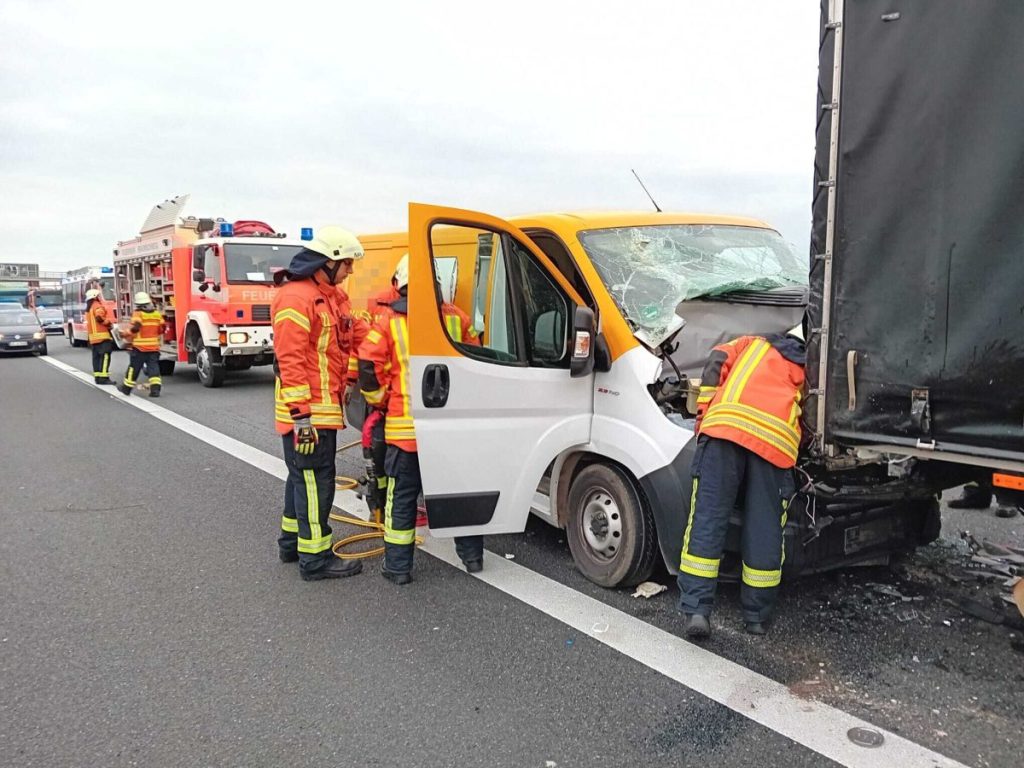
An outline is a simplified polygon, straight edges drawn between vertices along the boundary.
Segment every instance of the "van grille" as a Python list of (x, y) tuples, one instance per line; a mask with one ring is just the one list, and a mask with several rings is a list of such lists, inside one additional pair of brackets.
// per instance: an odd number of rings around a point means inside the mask
[(270, 305), (261, 305), (252, 305), (252, 320), (255, 322), (269, 322), (271, 318), (271, 310)]

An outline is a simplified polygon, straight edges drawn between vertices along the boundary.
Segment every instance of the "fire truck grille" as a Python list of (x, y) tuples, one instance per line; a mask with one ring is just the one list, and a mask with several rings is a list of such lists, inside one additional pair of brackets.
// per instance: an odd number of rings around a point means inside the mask
[(269, 322), (271, 319), (271, 310), (270, 305), (261, 305), (252, 305), (252, 320), (255, 322)]

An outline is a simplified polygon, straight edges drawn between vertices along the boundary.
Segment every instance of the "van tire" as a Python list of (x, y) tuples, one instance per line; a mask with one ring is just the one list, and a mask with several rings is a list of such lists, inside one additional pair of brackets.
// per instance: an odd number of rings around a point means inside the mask
[(196, 354), (196, 365), (199, 379), (203, 386), (209, 388), (216, 388), (222, 386), (225, 376), (225, 369), (223, 363), (219, 361), (215, 362), (214, 357), (210, 349), (200, 342)]
[(628, 473), (615, 464), (595, 463), (585, 467), (572, 479), (568, 499), (569, 513), (567, 527), (567, 539), (576, 565), (587, 580), (608, 588), (632, 586), (646, 580), (653, 570), (658, 550), (654, 518), (636, 483)]

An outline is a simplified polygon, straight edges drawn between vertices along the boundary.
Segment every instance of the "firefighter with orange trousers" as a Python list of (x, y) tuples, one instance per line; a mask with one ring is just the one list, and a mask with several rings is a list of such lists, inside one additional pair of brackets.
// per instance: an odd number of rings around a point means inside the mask
[(282, 437), (284, 457), (288, 472), (278, 548), (281, 562), (298, 562), (301, 579), (308, 581), (349, 577), (363, 570), (359, 560), (340, 560), (332, 551), (332, 531), (328, 520), (335, 494), (337, 432), (344, 428), (342, 404), (348, 382), (349, 359), (367, 330), (365, 323), (353, 317), (350, 302), (339, 284), (353, 272), (353, 264), (365, 254), (355, 235), (339, 226), (323, 227), (290, 262), (288, 269), (275, 273), (274, 280), (280, 287), (274, 298), (271, 310), (275, 350), (275, 428)]
[(113, 341), (111, 331), (113, 321), (108, 312), (99, 289), (94, 288), (86, 291), (86, 319), (88, 339), (92, 354), (92, 364), (95, 383), (101, 385), (114, 385), (109, 376), (111, 354), (113, 350)]
[[(407, 295), (409, 275), (408, 254), (399, 263), (395, 276), (395, 287), (400, 297), (378, 315), (378, 321), (368, 334), (359, 351), (359, 384), (367, 404), (385, 412), (384, 434), (387, 445), (384, 467), (387, 478), (384, 529), (385, 555), (381, 570), (382, 576), (400, 586), (412, 581), (417, 503), (422, 487), (410, 398), (408, 303)], [(480, 344), (465, 312), (446, 302), (442, 308), (445, 324), (454, 341), (466, 344)], [(455, 538), (456, 551), (469, 573), (481, 572), (483, 565), (483, 536), (465, 536)]]
[(684, 634), (691, 639), (704, 639), (710, 634), (710, 616), (714, 603), (719, 568), (725, 545), (730, 516), (740, 497), (743, 501), (741, 605), (746, 632), (763, 636), (773, 615), (782, 573), (784, 538), (788, 504), (795, 491), (793, 472), (801, 442), (800, 405), (804, 381), (805, 347), (798, 327), (785, 335), (745, 336), (714, 347), (702, 374), (696, 426), (698, 441), (692, 467), (691, 507), (684, 535), (678, 580), (681, 610), (685, 615)]
[(160, 396), (162, 385), (159, 363), (159, 354), (161, 339), (164, 329), (164, 317), (154, 306), (148, 292), (137, 292), (134, 298), (135, 310), (132, 314), (126, 336), (131, 340), (131, 348), (129, 366), (118, 389), (125, 395), (130, 395), (140, 375), (144, 372), (148, 379), (150, 397), (155, 398)]

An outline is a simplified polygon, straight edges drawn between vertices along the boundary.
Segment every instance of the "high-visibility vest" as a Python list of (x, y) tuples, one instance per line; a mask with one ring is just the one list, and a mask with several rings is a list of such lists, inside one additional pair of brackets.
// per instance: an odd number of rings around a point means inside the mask
[(804, 375), (804, 367), (788, 360), (763, 337), (745, 336), (714, 348), (703, 373), (698, 401), (697, 428), (699, 434), (732, 441), (750, 450), (776, 466), (786, 468), (795, 466), (801, 441), (800, 406)]
[(132, 345), (135, 350), (142, 352), (150, 352), (159, 351), (161, 342), (161, 335), (163, 331), (164, 319), (161, 313), (155, 310), (149, 311), (136, 309), (131, 318), (130, 325), (133, 336)]
[(106, 308), (101, 300), (95, 299), (90, 304), (86, 313), (86, 319), (88, 338), (88, 343), (92, 345), (112, 340), (112, 336), (110, 330), (110, 322), (108, 317)]
[(348, 297), (340, 288), (310, 278), (285, 282), (275, 295), (271, 310), (275, 352), (275, 428), (281, 435), (292, 431), (296, 419), (309, 418), (315, 428), (341, 430), (344, 426), (342, 397), (348, 378), (349, 360), (368, 329), (363, 319), (353, 317)]

